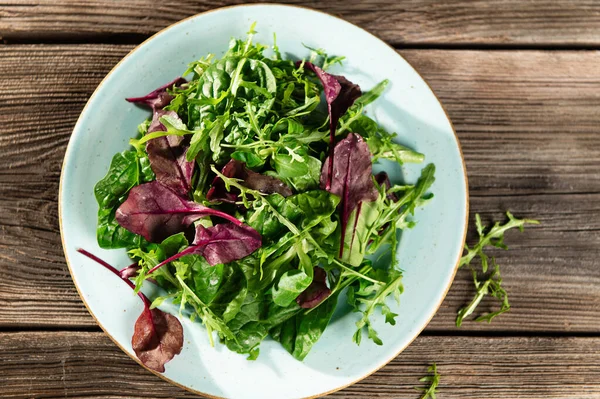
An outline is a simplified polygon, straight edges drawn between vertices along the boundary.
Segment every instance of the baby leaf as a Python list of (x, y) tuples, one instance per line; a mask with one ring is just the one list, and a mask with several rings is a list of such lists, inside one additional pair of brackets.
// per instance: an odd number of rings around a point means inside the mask
[(120, 225), (133, 233), (141, 235), (150, 242), (159, 242), (172, 235), (182, 231), (194, 221), (204, 216), (214, 215), (228, 220), (237, 224), (242, 224), (236, 218), (220, 211), (212, 209), (185, 199), (159, 182), (155, 181), (134, 187), (129, 193), (127, 200), (117, 209), (116, 220)]
[(144, 310), (137, 320), (134, 327), (134, 333), (132, 337), (132, 346), (137, 356), (144, 365), (150, 369), (163, 373), (165, 369), (164, 365), (176, 355), (180, 353), (183, 345), (183, 329), (178, 319), (172, 315), (164, 312), (156, 308)]
[(437, 388), (440, 380), (440, 376), (437, 371), (437, 367), (435, 363), (428, 367), (428, 372), (433, 373), (433, 375), (423, 377), (418, 381), (423, 382), (428, 382), (429, 386), (426, 388), (422, 388), (416, 387), (415, 389), (424, 392), (420, 399), (436, 399)]
[(351, 82), (342, 76), (329, 74), (310, 62), (299, 62), (298, 65), (302, 65), (315, 73), (322, 83), (326, 101), (328, 105), (330, 132), (329, 156), (332, 161), (330, 162), (328, 176), (325, 185), (326, 189), (330, 189), (335, 159), (333, 156), (335, 141), (335, 133), (339, 119), (348, 109), (353, 104), (355, 100), (361, 96), (361, 91), (359, 86)]
[[(339, 256), (342, 257), (344, 252), (344, 241), (349, 218), (353, 211), (357, 209), (355, 220), (360, 214), (360, 203), (364, 201), (375, 201), (379, 197), (372, 178), (372, 171), (371, 156), (368, 146), (359, 135), (352, 133), (336, 145), (332, 158), (328, 157), (324, 163), (321, 178), (321, 188), (341, 197), (341, 242)], [(330, 186), (326, 187), (329, 180), (331, 182)], [(333, 161), (333, 169), (329, 168)]]
[(183, 256), (193, 254), (203, 256), (211, 266), (219, 264), (224, 264), (241, 259), (253, 252), (261, 246), (261, 237), (255, 230), (248, 226), (227, 223), (206, 228), (200, 224), (196, 228), (196, 237), (192, 244), (187, 248), (162, 262), (150, 270), (148, 275), (165, 265)]
[(160, 87), (144, 96), (140, 97), (135, 97), (125, 98), (128, 102), (145, 105), (149, 107), (154, 111), (162, 109), (170, 103), (173, 98), (166, 90), (181, 86), (187, 82), (184, 78), (178, 77), (172, 81)]
[[(164, 365), (181, 352), (183, 345), (183, 329), (180, 322), (177, 318), (158, 309), (150, 309), (150, 300), (141, 292), (137, 292), (144, 305), (144, 309), (136, 321), (132, 338), (132, 346), (136, 354), (140, 360), (146, 367), (159, 372), (165, 372)], [(121, 278), (125, 283), (135, 290), (135, 286), (126, 276), (122, 276), (117, 269), (101, 259), (83, 249), (78, 249), (77, 251), (98, 263)]]
[(492, 246), (504, 249), (509, 249), (504, 243), (504, 235), (507, 230), (517, 227), (522, 232), (525, 224), (539, 224), (539, 221), (530, 219), (517, 219), (511, 213), (507, 211), (509, 221), (502, 226), (498, 221), (486, 233), (481, 221), (479, 214), (475, 214), (476, 224), (476, 228), (479, 236), (479, 240), (477, 244), (470, 249), (465, 243), (465, 250), (467, 253), (460, 259), (459, 268), (467, 264), (471, 269), (475, 287), (477, 291), (473, 299), (469, 304), (458, 311), (456, 322), (456, 326), (460, 327), (464, 319), (473, 313), (483, 298), (487, 295), (491, 295), (501, 301), (501, 309), (482, 316), (475, 319), (477, 321), (484, 321), (491, 322), (493, 318), (510, 310), (510, 306), (507, 293), (501, 285), (502, 283), (499, 267), (496, 263), (493, 257), (492, 262), (494, 269), (484, 280), (479, 280), (478, 275), (478, 270), (470, 264), (475, 257), (479, 257), (481, 261), (481, 272), (486, 273), (488, 269), (489, 262), (488, 257), (484, 252), (485, 247)]
[[(190, 193), (192, 176), (194, 169), (194, 162), (186, 160), (186, 154), (188, 147), (185, 137), (177, 135), (168, 135), (149, 140), (146, 145), (146, 150), (152, 169), (156, 176), (156, 180), (169, 188), (181, 196), (186, 196)], [(168, 116), (173, 119), (182, 123), (176, 114), (172, 111), (166, 111), (163, 116)], [(148, 133), (167, 129), (161, 124), (158, 126), (150, 126)]]

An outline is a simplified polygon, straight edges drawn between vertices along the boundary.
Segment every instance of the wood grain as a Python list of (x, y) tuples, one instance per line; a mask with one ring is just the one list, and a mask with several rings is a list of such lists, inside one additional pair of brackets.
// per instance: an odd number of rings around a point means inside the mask
[[(436, 362), (440, 373), (439, 397), (444, 399), (527, 398), (581, 398), (583, 392), (586, 399), (600, 398), (600, 368), (596, 367), (600, 359), (600, 338), (470, 337), (420, 337), (387, 366), (360, 382), (328, 397), (350, 399), (417, 397), (414, 386), (424, 386), (417, 380), (426, 374), (427, 365)], [(89, 332), (29, 332), (29, 333), (0, 333), (0, 384), (3, 398), (52, 398), (73, 397), (118, 398), (189, 398), (195, 396), (162, 380), (143, 369), (120, 350), (103, 333)]]
[[(485, 221), (502, 218), (506, 208), (521, 217), (535, 217), (543, 223), (524, 233), (512, 232), (506, 238), (511, 250), (494, 252), (502, 268), (505, 284), (510, 293), (513, 309), (490, 325), (465, 323), (461, 331), (511, 331), (600, 332), (600, 175), (597, 171), (600, 163), (600, 142), (598, 136), (600, 97), (600, 52), (524, 51), (405, 50), (401, 52), (429, 82), (448, 110), (461, 140), (469, 174), (472, 213), (479, 212)], [(132, 47), (125, 45), (11, 45), (0, 48), (0, 163), (0, 328), (76, 328), (96, 325), (77, 296), (66, 267), (60, 244), (56, 201), (62, 157), (73, 126), (85, 102), (101, 79)], [(468, 273), (460, 272), (442, 307), (430, 326), (428, 331), (451, 330), (456, 310), (469, 300), (473, 289)]]
[[(447, 45), (460, 46), (478, 44), (492, 45), (533, 46), (540, 47), (553, 45), (568, 46), (597, 46), (600, 42), (600, 4), (593, 0), (576, 0), (559, 2), (548, 0), (480, 0), (474, 1), (464, 0), (445, 2), (430, 0), (409, 0), (405, 1), (381, 0), (307, 1), (287, 0), (280, 2), (310, 7), (337, 15), (368, 30), (394, 45)], [(109, 0), (39, 0), (4, 0), (0, 6), (0, 35), (7, 41), (29, 40), (74, 41), (126, 39), (136, 41), (186, 17), (219, 7), (248, 2), (237, 0), (232, 1), (214, 0), (207, 1), (167, 0), (158, 3), (148, 0), (132, 0), (116, 4)]]

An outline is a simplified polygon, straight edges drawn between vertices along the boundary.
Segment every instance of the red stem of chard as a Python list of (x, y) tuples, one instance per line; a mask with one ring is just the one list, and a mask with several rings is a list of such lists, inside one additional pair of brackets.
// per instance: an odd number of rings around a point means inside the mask
[(335, 139), (335, 134), (337, 126), (337, 120), (334, 126), (332, 119), (331, 118), (331, 104), (328, 105), (329, 110), (330, 120), (330, 132), (329, 155), (329, 161), (330, 159), (329, 165), (328, 176), (326, 182), (326, 188), (325, 186), (326, 191), (330, 191), (332, 182), (333, 172), (334, 155)]
[[(98, 263), (119, 277), (123, 281), (131, 288), (135, 290), (135, 286), (129, 279), (123, 278), (118, 270), (114, 267), (98, 257), (91, 253), (81, 248), (77, 248), (77, 251), (82, 254)], [(141, 298), (144, 304), (145, 309), (148, 313), (151, 318), (150, 307), (150, 302), (146, 296), (140, 291), (136, 294)]]
[(146, 275), (149, 275), (163, 266), (181, 257), (194, 252), (195, 248), (194, 247), (196, 246), (191, 246), (182, 251), (168, 258), (149, 270)]

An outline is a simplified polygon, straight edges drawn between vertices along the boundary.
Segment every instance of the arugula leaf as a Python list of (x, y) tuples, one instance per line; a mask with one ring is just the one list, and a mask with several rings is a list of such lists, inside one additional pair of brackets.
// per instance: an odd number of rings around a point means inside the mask
[[(416, 208), (423, 205), (433, 197), (426, 193), (435, 181), (435, 165), (429, 164), (421, 171), (421, 175), (414, 186), (394, 186), (386, 190), (385, 184), (379, 187), (379, 194), (377, 202), (380, 210), (377, 218), (370, 226), (366, 234), (367, 240), (370, 244), (367, 250), (366, 254), (374, 254), (384, 243), (390, 243), (392, 250), (392, 259), (396, 260), (395, 251), (397, 246), (396, 239), (396, 230), (412, 226), (411, 222), (406, 222), (406, 219), (409, 215), (414, 214)], [(397, 194), (402, 194), (398, 199)]]
[(476, 228), (479, 236), (479, 240), (477, 244), (470, 249), (465, 243), (465, 250), (467, 253), (460, 259), (459, 267), (466, 265), (470, 266), (473, 277), (476, 293), (473, 299), (469, 304), (458, 311), (456, 321), (456, 326), (460, 327), (464, 319), (473, 313), (481, 301), (486, 295), (490, 295), (501, 302), (501, 308), (497, 311), (492, 312), (478, 317), (474, 321), (487, 321), (489, 324), (493, 318), (510, 310), (510, 306), (507, 293), (501, 285), (502, 283), (499, 267), (496, 263), (494, 258), (492, 258), (493, 271), (481, 281), (478, 277), (478, 270), (471, 263), (475, 257), (479, 257), (481, 261), (481, 271), (483, 274), (487, 273), (489, 264), (489, 257), (483, 252), (486, 247), (491, 246), (504, 249), (509, 249), (504, 243), (504, 235), (506, 231), (512, 228), (518, 228), (522, 233), (525, 224), (539, 224), (539, 221), (530, 219), (517, 219), (511, 213), (507, 211), (508, 222), (502, 225), (497, 221), (486, 233), (482, 223), (479, 214), (475, 214), (476, 224)]
[(422, 382), (426, 382), (430, 385), (426, 388), (415, 387), (415, 389), (424, 392), (420, 399), (436, 399), (436, 393), (438, 393), (437, 389), (440, 380), (440, 376), (437, 371), (437, 367), (435, 363), (428, 367), (428, 372), (433, 373), (433, 375), (423, 377), (418, 381)]
[[(285, 197), (292, 195), (291, 189), (280, 180), (271, 176), (266, 176), (248, 169), (245, 164), (234, 159), (232, 159), (225, 165), (221, 171), (222, 174), (229, 178), (233, 178), (241, 180), (246, 187), (267, 194), (277, 193)], [(232, 203), (236, 203), (238, 195), (235, 187), (229, 192), (220, 176), (216, 176), (206, 196), (209, 201), (220, 201)]]
[(510, 310), (510, 306), (507, 293), (501, 285), (502, 284), (502, 280), (500, 276), (499, 266), (495, 263), (495, 259), (492, 257), (492, 263), (494, 267), (493, 272), (483, 281), (478, 281), (477, 271), (473, 269), (472, 271), (474, 283), (476, 290), (476, 294), (473, 299), (469, 304), (458, 311), (456, 321), (456, 326), (461, 327), (463, 320), (474, 312), (481, 301), (486, 295), (490, 295), (495, 298), (501, 301), (501, 309), (478, 317), (474, 321), (486, 321), (491, 324), (492, 319), (497, 316)]
[(495, 222), (488, 232), (484, 234), (484, 229), (479, 214), (476, 214), (476, 226), (479, 237), (479, 241), (474, 247), (470, 248), (465, 244), (466, 254), (460, 259), (459, 266), (469, 265), (472, 260), (477, 256), (481, 259), (483, 273), (487, 272), (488, 264), (488, 257), (483, 251), (486, 246), (491, 246), (507, 250), (508, 248), (504, 243), (504, 235), (506, 231), (513, 228), (518, 228), (522, 233), (525, 224), (539, 224), (539, 221), (530, 219), (516, 219), (511, 213), (507, 211), (508, 222), (503, 225), (499, 222)]
[[(386, 323), (394, 325), (397, 314), (393, 313), (389, 307), (385, 302), (388, 296), (393, 295), (399, 304), (400, 295), (403, 291), (402, 278), (402, 272), (392, 269), (387, 271), (381, 270), (378, 271), (379, 276), (384, 283), (380, 285), (367, 285), (363, 280), (359, 290), (355, 284), (349, 288), (348, 297), (349, 304), (357, 311), (362, 313), (361, 319), (356, 323), (357, 329), (353, 337), (353, 341), (360, 346), (363, 328), (367, 328), (368, 337), (379, 346), (383, 344), (372, 325), (370, 318), (376, 309), (380, 308), (382, 314), (385, 318)], [(362, 310), (360, 305), (364, 305), (364, 310)]]

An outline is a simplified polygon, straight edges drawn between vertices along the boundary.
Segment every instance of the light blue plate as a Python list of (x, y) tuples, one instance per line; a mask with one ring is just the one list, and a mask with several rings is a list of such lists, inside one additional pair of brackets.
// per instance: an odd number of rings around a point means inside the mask
[[(140, 45), (120, 62), (98, 87), (80, 116), (69, 143), (62, 172), (59, 202), (61, 230), (66, 258), (76, 287), (93, 317), (118, 346), (135, 359), (131, 344), (134, 323), (142, 308), (141, 301), (133, 296), (130, 289), (112, 274), (74, 251), (80, 246), (119, 266), (127, 266), (128, 260), (125, 251), (104, 251), (99, 248), (95, 239), (97, 206), (92, 187), (106, 172), (113, 155), (127, 148), (129, 138), (135, 135), (137, 125), (149, 116), (149, 112), (126, 102), (125, 97), (142, 95), (171, 80), (183, 72), (188, 63), (210, 53), (222, 56), (231, 37), (244, 37), (252, 22), (257, 21), (256, 42), (272, 43), (273, 33), (277, 32), (277, 42), (283, 54), (295, 57), (305, 57), (309, 54), (303, 44), (316, 48), (324, 48), (330, 54), (347, 56), (343, 68), (335, 69), (366, 90), (383, 79), (390, 78), (391, 84), (385, 94), (367, 111), (389, 130), (398, 133), (400, 142), (425, 154), (427, 163), (432, 162), (437, 166), (436, 181), (431, 189), (436, 198), (416, 214), (417, 227), (402, 234), (399, 252), (400, 265), (405, 271), (405, 290), (399, 307), (391, 302), (392, 311), (399, 314), (395, 327), (385, 323), (379, 316), (374, 326), (385, 344), (379, 347), (365, 338), (359, 347), (351, 340), (358, 314), (349, 314), (335, 319), (303, 363), (296, 361), (278, 343), (268, 340), (262, 344), (259, 359), (253, 362), (228, 350), (220, 344), (210, 348), (205, 330), (200, 324), (183, 320), (185, 343), (182, 353), (167, 364), (163, 378), (197, 393), (214, 397), (277, 399), (319, 396), (352, 384), (377, 370), (398, 355), (422, 330), (438, 309), (452, 282), (465, 237), (468, 206), (466, 173), (458, 141), (448, 118), (439, 102), (428, 86), (412, 67), (388, 45), (356, 26), (327, 14), (296, 7), (273, 5), (256, 5), (225, 8), (198, 15), (171, 26)], [(424, 164), (388, 170), (396, 181), (415, 182)]]

